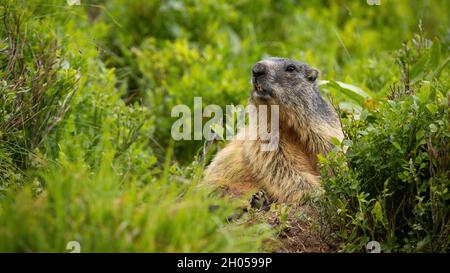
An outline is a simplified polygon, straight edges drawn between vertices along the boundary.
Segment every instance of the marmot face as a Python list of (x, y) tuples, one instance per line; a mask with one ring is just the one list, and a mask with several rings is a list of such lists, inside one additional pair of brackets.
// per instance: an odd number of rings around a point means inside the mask
[(251, 102), (256, 105), (279, 105), (281, 110), (280, 118), (287, 124), (294, 127), (304, 127), (309, 124), (321, 124), (328, 123), (333, 127), (338, 127), (338, 116), (332, 107), (323, 98), (316, 85), (316, 81), (319, 74), (317, 70), (304, 63), (297, 61), (284, 58), (270, 58), (257, 62), (252, 69), (252, 76), (253, 89), (251, 95)]
[(318, 71), (312, 68), (308, 65), (297, 61), (283, 58), (270, 58), (259, 61), (252, 67), (252, 80), (253, 88), (251, 96), (252, 102), (256, 104), (280, 104), (286, 106), (299, 106), (303, 104), (302, 101), (312, 97), (315, 90), (315, 82), (318, 76)]

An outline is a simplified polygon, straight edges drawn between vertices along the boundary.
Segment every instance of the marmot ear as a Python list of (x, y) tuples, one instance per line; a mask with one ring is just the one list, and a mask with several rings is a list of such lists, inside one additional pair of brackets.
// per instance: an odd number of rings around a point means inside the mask
[(306, 76), (309, 81), (313, 82), (317, 79), (319, 75), (319, 71), (317, 69), (311, 68), (309, 69), (308, 70), (306, 74), (307, 74)]

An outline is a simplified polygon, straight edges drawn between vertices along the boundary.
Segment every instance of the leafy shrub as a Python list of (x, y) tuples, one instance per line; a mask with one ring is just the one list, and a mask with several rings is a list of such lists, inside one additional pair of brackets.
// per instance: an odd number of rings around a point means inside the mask
[[(440, 80), (436, 71), (446, 65), (447, 59), (428, 65), (423, 61), (423, 57), (432, 54), (440, 55), (439, 45), (418, 37), (404, 47), (412, 46), (406, 52), (403, 48), (399, 53), (400, 64), (408, 66), (406, 76), (413, 73), (414, 69), (420, 69), (415, 75), (422, 75), (416, 84), (412, 84), (409, 78), (405, 78), (404, 86), (393, 88), (395, 94), (390, 95), (391, 99), (381, 101), (375, 106), (364, 109), (358, 117), (351, 117), (343, 120), (347, 137), (342, 144), (321, 160), (323, 166), (321, 175), (326, 193), (323, 202), (335, 224), (338, 235), (344, 242), (344, 251), (362, 251), (367, 243), (372, 240), (380, 241), (382, 251), (425, 252), (444, 252), (448, 250), (450, 241), (449, 227), (450, 199), (450, 120), (448, 84), (448, 70)], [(431, 82), (423, 80), (432, 74)]]
[(50, 22), (30, 21), (30, 13), (26, 11), (19, 13), (17, 7), (7, 1), (1, 10), (2, 24), (0, 31), (0, 93), (0, 188), (12, 186), (17, 183), (23, 182), (22, 178), (23, 170), (29, 166), (35, 149), (42, 146), (45, 139), (55, 128), (64, 117), (68, 110), (72, 99), (76, 91), (79, 77), (76, 70), (69, 68), (63, 57), (67, 52), (53, 32), (41, 32), (40, 29), (51, 28)]

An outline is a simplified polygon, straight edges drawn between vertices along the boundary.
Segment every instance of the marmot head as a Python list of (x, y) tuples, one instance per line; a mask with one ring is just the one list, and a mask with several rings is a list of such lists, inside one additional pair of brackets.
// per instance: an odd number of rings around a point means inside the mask
[(253, 88), (251, 96), (252, 101), (256, 104), (279, 104), (285, 106), (299, 106), (303, 102), (311, 99), (316, 93), (316, 80), (318, 76), (318, 71), (306, 64), (293, 60), (282, 58), (270, 58), (259, 61), (252, 67), (252, 78)]
[[(250, 101), (256, 105), (279, 105), (280, 111), (281, 123), (297, 130), (304, 130), (305, 127), (321, 130), (327, 126), (331, 128), (337, 128), (341, 132), (339, 120), (337, 115), (332, 106), (322, 97), (317, 86), (316, 81), (319, 74), (317, 70), (304, 63), (297, 61), (284, 58), (270, 58), (259, 61), (252, 67), (252, 78), (253, 88)], [(329, 131), (332, 129), (325, 129)]]

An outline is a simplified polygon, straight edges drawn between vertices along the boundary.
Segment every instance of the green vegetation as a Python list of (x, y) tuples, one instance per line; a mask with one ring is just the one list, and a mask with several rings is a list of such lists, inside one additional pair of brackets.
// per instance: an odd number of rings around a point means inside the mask
[(325, 192), (316, 203), (329, 222), (329, 237), (339, 241), (342, 251), (362, 251), (369, 240), (380, 240), (383, 251), (447, 251), (449, 244), (449, 84), (448, 80), (449, 42), (448, 1), (382, 1), (381, 6), (370, 6), (360, 1), (266, 1), (262, 0), (214, 1), (81, 0), (81, 5), (69, 5), (75, 1), (43, 0), (0, 0), (0, 203), (0, 251), (44, 251), (65, 252), (68, 241), (80, 241), (81, 251), (132, 252), (216, 252), (273, 251), (272, 239), (288, 226), (286, 213), (279, 213), (278, 226), (261, 218), (231, 220), (239, 204), (211, 197), (195, 187), (201, 178), (203, 162), (199, 162), (203, 141), (171, 141), (170, 130), (174, 119), (169, 116), (172, 106), (179, 104), (193, 105), (194, 96), (201, 96), (204, 104), (245, 104), (249, 94), (250, 65), (266, 56), (283, 56), (307, 62), (321, 71), (322, 90), (342, 112), (342, 120), (347, 137), (331, 154), (322, 156), (322, 176)]
[(439, 77), (449, 60), (448, 54), (441, 55), (441, 44), (437, 40), (433, 43), (422, 36), (416, 35), (413, 40), (406, 44), (398, 53), (397, 59), (405, 76), (400, 84), (392, 85), (387, 99), (380, 100), (377, 106), (370, 102), (358, 115), (343, 119), (347, 139), (326, 157), (322, 157), (322, 180), (326, 193), (323, 200), (326, 210), (337, 226), (338, 236), (347, 243), (344, 248), (351, 251), (363, 249), (369, 240), (379, 240), (384, 251), (427, 252), (446, 252), (450, 246), (449, 220), (450, 210), (449, 204), (450, 196), (450, 98), (448, 76), (448, 69), (443, 77)]

